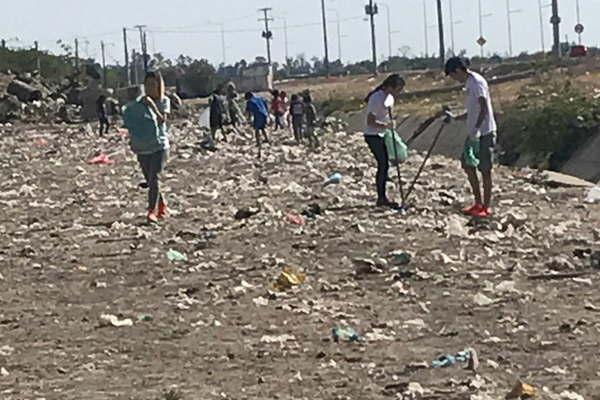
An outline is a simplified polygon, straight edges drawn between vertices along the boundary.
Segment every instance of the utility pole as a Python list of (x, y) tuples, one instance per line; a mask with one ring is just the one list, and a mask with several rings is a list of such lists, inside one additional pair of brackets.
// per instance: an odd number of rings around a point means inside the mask
[(74, 42), (75, 44), (75, 69), (77, 73), (78, 74), (80, 70), (79, 67), (79, 43), (78, 38), (75, 38)]
[(341, 63), (342, 61), (342, 42), (341, 27), (341, 23), (339, 13), (337, 15), (337, 27), (338, 47), (338, 59)]
[(373, 0), (369, 0), (369, 4), (365, 7), (367, 16), (368, 14), (370, 18), (371, 33), (372, 49), (373, 75), (377, 75), (378, 69), (377, 60), (376, 45), (375, 22), (375, 16), (378, 12), (378, 8), (376, 4), (374, 4)]
[(222, 55), (223, 60), (223, 64), (226, 65), (226, 47), (225, 34), (224, 23), (220, 23), (221, 35)]
[(285, 54), (286, 64), (288, 63), (289, 57), (289, 48), (288, 35), (287, 22), (287, 18), (285, 18), (283, 19), (284, 27), (284, 40)]
[(542, 53), (545, 54), (545, 45), (544, 26), (543, 9), (542, 0), (538, 0), (539, 15), (540, 33), (541, 45)]
[(326, 75), (328, 78), (330, 74), (329, 59), (328, 41), (327, 30), (327, 26), (325, 6), (325, 0), (321, 0), (322, 12), (323, 33), (324, 43), (324, 62), (326, 71)]
[(437, 0), (438, 27), (439, 33), (439, 48), (441, 68), (444, 69), (445, 65), (445, 55), (444, 32), (444, 27), (442, 5), (441, 0)]
[(391, 59), (393, 55), (392, 52), (392, 41), (391, 20), (391, 13), (389, 5), (385, 3), (380, 2), (379, 4), (385, 7), (386, 11), (387, 23), (388, 45), (388, 59)]
[(426, 1), (428, 0), (423, 0), (424, 21), (424, 38), (425, 52), (426, 58), (429, 58), (429, 47), (428, 32), (429, 26), (428, 22), (427, 9), (427, 5)]
[[(576, 8), (577, 24), (579, 25), (581, 24), (580, 5), (580, 1), (578, 0), (576, 0)], [(578, 36), (578, 44), (581, 45), (582, 43), (582, 34), (581, 32), (577, 32)]]
[(509, 45), (509, 56), (513, 56), (512, 34), (512, 25), (511, 16), (512, 14), (521, 12), (523, 10), (519, 9), (513, 10), (510, 5), (510, 0), (506, 0), (507, 16), (508, 37)]
[(34, 46), (36, 54), (36, 68), (38, 72), (38, 73), (41, 77), (41, 63), (39, 49), (39, 45), (38, 41), (34, 41)]
[(453, 9), (452, 0), (448, 0), (449, 15), (450, 21), (450, 26), (451, 46), (452, 54), (454, 57), (455, 53), (455, 44), (454, 27), (455, 21), (454, 23)]
[(269, 29), (269, 22), (274, 20), (268, 16), (268, 12), (272, 10), (271, 8), (263, 8), (258, 10), (264, 13), (264, 18), (259, 20), (265, 22), (265, 31), (262, 32), (262, 37), (266, 40), (267, 50), (267, 56), (268, 64), (272, 66), (271, 51), (270, 42), (272, 39), (272, 33)]
[(144, 28), (146, 28), (146, 25), (136, 25), (134, 28), (138, 29), (140, 34), (140, 43), (142, 51), (144, 70), (145, 73), (148, 73), (148, 63), (147, 52), (146, 39), (146, 35), (144, 31)]
[(139, 64), (136, 50), (134, 48), (132, 51), (132, 61), (131, 66), (133, 70), (134, 80), (136, 86), (139, 85), (138, 65)]
[[(478, 0), (479, 20), (479, 37), (483, 39), (483, 15), (482, 0)], [(484, 46), (480, 44), (480, 55), (483, 60), (484, 54)]]
[(512, 34), (511, 19), (511, 15), (510, 0), (506, 0), (507, 14), (508, 34), (509, 52), (509, 56), (513, 57), (512, 56), (513, 54), (512, 39)]
[(107, 87), (107, 75), (105, 57), (105, 45), (104, 41), (101, 41), (101, 51), (102, 59), (103, 79), (103, 86), (105, 90)]
[(560, 58), (562, 54), (560, 39), (560, 27), (561, 19), (559, 16), (558, 4), (558, 0), (552, 0), (552, 13), (551, 22), (553, 26), (554, 52), (557, 58)]
[(130, 75), (129, 58), (128, 50), (127, 35), (127, 30), (124, 26), (123, 30), (124, 52), (125, 72), (125, 76), (126, 82), (128, 86), (131, 86), (131, 79)]

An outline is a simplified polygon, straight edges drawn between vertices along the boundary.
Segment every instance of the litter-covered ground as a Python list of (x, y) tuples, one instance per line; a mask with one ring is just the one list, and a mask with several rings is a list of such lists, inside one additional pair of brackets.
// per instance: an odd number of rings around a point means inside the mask
[[(550, 186), (534, 172), (498, 168), (495, 217), (488, 221), (469, 221), (458, 211), (471, 200), (457, 161), (435, 156), (418, 183), (409, 214), (374, 207), (374, 161), (361, 136), (328, 132), (320, 153), (289, 145), (291, 132), (274, 133), (259, 163), (250, 139), (236, 138), (213, 153), (198, 148), (198, 132), (186, 121), (173, 125), (173, 146), (164, 184), (173, 214), (160, 228), (145, 225), (146, 192), (138, 187), (143, 178), (123, 136), (115, 131), (101, 140), (86, 126), (21, 125), (0, 127), (1, 162), (0, 291), (0, 398), (7, 400), (38, 399), (454, 399), (488, 400), (532, 394), (544, 399), (595, 399), (600, 391), (599, 351), (600, 311), (600, 204), (585, 204), (586, 189)], [(414, 154), (402, 170), (407, 180), (415, 174), (423, 155)], [(337, 171), (342, 175), (341, 183), (323, 187), (322, 182)], [(390, 193), (397, 193), (395, 169), (391, 169)]]

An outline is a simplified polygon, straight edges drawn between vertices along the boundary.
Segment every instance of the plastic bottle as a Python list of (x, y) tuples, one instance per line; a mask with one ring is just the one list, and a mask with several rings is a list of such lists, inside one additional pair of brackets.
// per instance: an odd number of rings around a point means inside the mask
[(339, 327), (332, 328), (332, 335), (334, 342), (339, 343), (340, 339), (342, 341), (354, 342), (360, 340), (360, 336), (358, 334), (353, 328), (347, 327), (343, 328)]

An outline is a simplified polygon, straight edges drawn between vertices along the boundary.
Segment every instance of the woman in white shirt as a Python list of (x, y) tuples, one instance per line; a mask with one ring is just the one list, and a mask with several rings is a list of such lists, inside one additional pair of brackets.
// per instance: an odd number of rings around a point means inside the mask
[(388, 178), (389, 161), (385, 143), (383, 138), (386, 130), (393, 128), (393, 122), (390, 117), (391, 111), (394, 105), (394, 97), (399, 95), (405, 86), (405, 81), (399, 74), (392, 74), (386, 78), (384, 82), (370, 93), (365, 100), (368, 104), (367, 109), (367, 113), (366, 128), (364, 134), (367, 143), (377, 162), (377, 168), (376, 183), (378, 199), (377, 197), (377, 207), (393, 207), (398, 205), (389, 200), (386, 194), (386, 182)]

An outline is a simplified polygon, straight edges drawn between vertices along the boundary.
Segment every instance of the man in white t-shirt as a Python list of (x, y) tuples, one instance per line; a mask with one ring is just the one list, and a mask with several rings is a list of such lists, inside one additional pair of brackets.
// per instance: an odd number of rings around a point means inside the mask
[[(468, 135), (461, 159), (462, 165), (468, 177), (471, 186), (475, 201), (474, 205), (463, 210), (465, 214), (484, 218), (492, 216), (491, 204), (492, 190), (492, 176), (494, 148), (496, 144), (496, 134), (497, 128), (491, 98), (487, 81), (479, 74), (469, 69), (464, 61), (458, 57), (453, 57), (447, 61), (445, 68), (446, 75), (459, 82), (465, 84), (466, 92), (465, 106), (467, 111), (466, 115)], [(481, 192), (477, 169), (482, 173), (483, 197)]]

